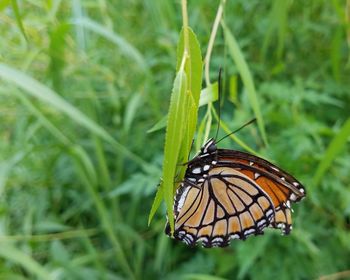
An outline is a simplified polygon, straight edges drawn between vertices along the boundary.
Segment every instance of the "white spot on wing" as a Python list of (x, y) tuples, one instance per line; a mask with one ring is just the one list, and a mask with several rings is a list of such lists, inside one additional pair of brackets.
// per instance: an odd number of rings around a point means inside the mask
[(193, 169), (192, 172), (194, 174), (200, 174), (201, 172), (201, 168), (197, 167)]
[(191, 244), (191, 241), (189, 240), (185, 237), (184, 239), (183, 237), (183, 241), (188, 245)]
[(268, 217), (272, 215), (273, 214), (273, 210), (271, 209), (270, 209), (266, 212), (266, 216), (268, 216)]
[(224, 240), (220, 237), (217, 237), (213, 239), (212, 242), (213, 243), (222, 243), (223, 241)]
[(207, 237), (203, 237), (203, 236), (199, 238), (198, 241), (202, 241), (204, 243), (208, 243), (208, 238)]
[(192, 242), (194, 241), (192, 240), (194, 240), (192, 235), (190, 234), (186, 234), (186, 238)]
[(281, 178), (284, 182), (286, 180), (285, 177), (281, 177)]
[(276, 226), (279, 228), (283, 229), (287, 226), (283, 223), (280, 223)]
[[(181, 208), (182, 208), (184, 203), (187, 196), (188, 190), (189, 192), (190, 187), (186, 187), (186, 188), (183, 192), (178, 202), (177, 207), (177, 212), (180, 212)], [(180, 235), (180, 232), (179, 233)]]
[(295, 182), (293, 182), (293, 185), (297, 187), (299, 186), (299, 183)]
[(249, 164), (251, 167), (254, 163), (250, 161)]
[(208, 171), (210, 169), (210, 165), (205, 165), (203, 168), (204, 171)]
[(249, 235), (255, 232), (255, 229), (253, 228), (251, 229), (249, 229), (244, 232), (244, 235)]
[(238, 239), (241, 237), (237, 234), (232, 234), (234, 235), (230, 235), (230, 239)]
[(293, 201), (295, 201), (297, 198), (295, 194), (293, 192), (290, 196), (290, 199)]
[(255, 180), (259, 178), (261, 175), (260, 174), (256, 172), (255, 174), (254, 172), (254, 178)]
[(266, 220), (264, 219), (260, 220), (257, 224), (259, 228), (260, 227), (265, 224), (266, 224)]

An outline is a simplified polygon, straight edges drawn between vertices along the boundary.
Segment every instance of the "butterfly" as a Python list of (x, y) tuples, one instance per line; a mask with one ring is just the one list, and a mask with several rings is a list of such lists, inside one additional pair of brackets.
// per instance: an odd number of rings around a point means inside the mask
[[(175, 230), (172, 237), (182, 241), (191, 246), (201, 242), (204, 247), (227, 247), (232, 239), (245, 239), (249, 236), (263, 234), (265, 227), (280, 228), (283, 234), (289, 234), (292, 229), (291, 208), (291, 203), (300, 201), (306, 194), (305, 189), (301, 183), (289, 174), (273, 164), (259, 157), (241, 151), (225, 149), (218, 149), (216, 140), (212, 138), (207, 141), (196, 156), (188, 162), (184, 178), (175, 194), (174, 209)], [(171, 237), (170, 227), (167, 222), (165, 233)]]

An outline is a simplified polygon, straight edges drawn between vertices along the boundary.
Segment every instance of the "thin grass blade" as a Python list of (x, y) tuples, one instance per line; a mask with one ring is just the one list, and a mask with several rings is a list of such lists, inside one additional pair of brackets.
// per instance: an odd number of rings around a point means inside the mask
[(4, 64), (0, 63), (0, 77), (16, 85), (32, 96), (49, 105), (58, 111), (62, 112), (68, 116), (73, 121), (81, 125), (93, 133), (97, 135), (114, 146), (118, 152), (122, 153), (126, 156), (133, 160), (138, 164), (142, 166), (145, 171), (152, 172), (154, 168), (139, 157), (131, 152), (125, 147), (116, 141), (106, 130), (69, 103), (58, 94), (52, 90), (36, 80), (22, 72), (12, 68)]
[(31, 257), (28, 255), (19, 250), (15, 247), (11, 245), (3, 243), (1, 245), (0, 256), (6, 260), (19, 264), (20, 266), (31, 274), (36, 276), (39, 279), (47, 280), (54, 279), (48, 271), (44, 267)]
[(314, 186), (318, 185), (325, 174), (325, 173), (330, 167), (332, 163), (335, 159), (338, 154), (343, 150), (347, 142), (350, 135), (350, 118), (348, 118), (344, 125), (342, 127), (337, 135), (333, 138), (328, 147), (325, 153), (318, 166), (315, 174), (313, 180), (313, 184)]
[(72, 154), (75, 164), (78, 176), (81, 181), (86, 188), (86, 189), (94, 203), (98, 213), (102, 227), (114, 248), (116, 258), (120, 267), (124, 272), (130, 279), (134, 279), (134, 274), (130, 267), (120, 242), (114, 231), (111, 221), (109, 213), (105, 204), (96, 191), (97, 187), (96, 185), (96, 181), (92, 178), (90, 173), (93, 169), (93, 165), (90, 159), (85, 150), (78, 146), (72, 147)]
[(264, 122), (261, 112), (261, 109), (259, 103), (252, 76), (247, 63), (239, 46), (235, 38), (226, 25), (224, 21), (221, 21), (222, 26), (224, 31), (225, 38), (228, 48), (229, 53), (236, 65), (241, 77), (247, 92), (249, 101), (251, 105), (255, 115), (257, 119), (258, 127), (265, 145), (267, 145), (267, 139)]
[(164, 193), (163, 188), (161, 183), (160, 183), (157, 190), (156, 195), (152, 204), (152, 205), (148, 219), (148, 226), (149, 226), (154, 216), (162, 202), (164, 197)]
[(16, 18), (17, 24), (20, 30), (26, 41), (28, 41), (27, 37), (23, 24), (21, 15), (19, 9), (18, 5), (17, 0), (12, 0), (12, 7)]
[(131, 44), (125, 39), (123, 37), (108, 29), (104, 26), (88, 18), (80, 18), (73, 21), (72, 23), (78, 25), (82, 26), (87, 29), (96, 33), (115, 44), (124, 54), (135, 61), (139, 65), (142, 70), (146, 71), (148, 68), (145, 60), (140, 52)]

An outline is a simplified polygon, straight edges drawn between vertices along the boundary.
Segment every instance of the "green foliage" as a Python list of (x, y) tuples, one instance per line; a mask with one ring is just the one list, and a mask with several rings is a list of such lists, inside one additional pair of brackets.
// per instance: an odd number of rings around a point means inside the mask
[(350, 135), (350, 117), (345, 123), (338, 133), (334, 137), (325, 153), (323, 158), (319, 164), (314, 177), (314, 184), (317, 185), (319, 184), (326, 171), (338, 155), (344, 148)]
[(254, 112), (257, 119), (258, 125), (264, 141), (267, 145), (267, 139), (264, 122), (261, 113), (260, 105), (259, 105), (256, 91), (252, 76), (248, 67), (247, 63), (244, 58), (241, 50), (235, 38), (230, 31), (226, 24), (222, 20), (222, 24), (225, 37), (227, 43), (228, 51), (234, 62), (239, 72), (246, 90), (252, 108)]
[[(227, 1), (210, 60), (210, 77), (213, 83), (202, 86), (202, 54), (206, 53), (218, 1), (188, 1), (190, 56), (182, 68), (184, 41), (180, 3), (169, 1), (7, 1), (0, 1), (1, 42), (0, 49), (0, 279), (319, 279), (339, 279), (349, 276), (350, 253), (350, 166), (349, 131), (350, 78), (349, 34), (344, 1), (242, 1)], [(166, 211), (171, 211), (174, 182), (183, 177), (184, 167), (177, 165), (187, 160), (193, 136), (197, 147), (208, 137), (215, 135), (216, 105), (206, 105), (215, 100), (217, 72), (220, 67), (224, 68), (224, 90), (221, 107), (221, 137), (255, 116), (259, 119), (259, 126), (252, 125), (220, 143), (220, 147), (242, 149), (258, 154), (278, 164), (303, 182), (307, 191), (307, 199), (294, 207), (292, 234), (283, 238), (278, 231), (267, 230), (265, 235), (232, 242), (230, 248), (206, 250), (200, 247), (190, 248), (165, 236), (164, 229)], [(158, 184), (162, 179), (164, 184), (157, 196), (152, 223), (147, 227), (147, 221)], [(160, 202), (165, 198), (167, 207)]]
[[(23, 36), (27, 39), (27, 37), (23, 26), (22, 17), (21, 17), (17, 2), (17, 0), (11, 0), (13, 12), (14, 12), (17, 23), (18, 26)], [(4, 1), (6, 6), (7, 3), (8, 5), (7, 1)]]

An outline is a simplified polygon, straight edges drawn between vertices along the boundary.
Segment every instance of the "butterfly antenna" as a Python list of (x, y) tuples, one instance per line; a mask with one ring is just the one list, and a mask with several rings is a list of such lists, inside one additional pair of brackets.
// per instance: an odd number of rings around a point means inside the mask
[(220, 139), (221, 140), (216, 141), (216, 143), (218, 143), (224, 139), (235, 133), (239, 131), (245, 127), (256, 121), (256, 118), (255, 118), (251, 120), (246, 123), (239, 128), (228, 134)]
[(219, 103), (218, 110), (218, 121), (216, 134), (214, 139), (216, 140), (218, 136), (219, 128), (220, 130), (221, 114), (221, 103), (222, 85), (222, 69), (221, 66), (219, 70), (218, 81), (218, 105)]

